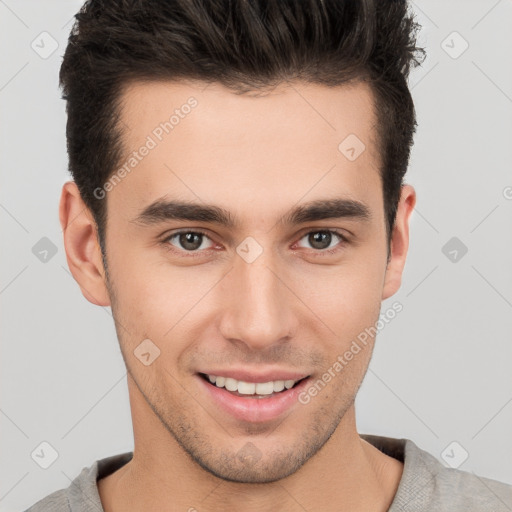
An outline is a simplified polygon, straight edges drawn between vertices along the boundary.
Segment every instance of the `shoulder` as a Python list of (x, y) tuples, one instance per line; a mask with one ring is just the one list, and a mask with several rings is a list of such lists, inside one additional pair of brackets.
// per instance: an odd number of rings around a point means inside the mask
[(421, 449), (410, 440), (406, 440), (404, 472), (397, 494), (400, 498), (401, 502), (397, 504), (396, 510), (448, 511), (453, 512), (463, 511), (509, 512), (512, 508), (512, 485), (487, 478), (465, 471), (444, 466), (431, 454)]
[(70, 512), (71, 510), (68, 498), (65, 489), (61, 489), (54, 492), (45, 497), (37, 502), (27, 509), (26, 508), (25, 512)]
[[(83, 508), (83, 502), (92, 502), (95, 507), (98, 502), (96, 487), (96, 479), (98, 471), (98, 461), (96, 461), (89, 467), (84, 467), (79, 474), (70, 484), (67, 488), (60, 489), (55, 491), (38, 501), (24, 512), (81, 512), (88, 509)], [(101, 505), (97, 509), (101, 511)]]
[(84, 467), (67, 488), (58, 490), (48, 495), (34, 504), (23, 512), (85, 512), (87, 511), (102, 512), (103, 509), (98, 491), (97, 480), (106, 476), (117, 470), (131, 460), (134, 452), (127, 452), (116, 455), (97, 460), (89, 467)]
[(446, 467), (432, 455), (418, 446), (413, 441), (404, 438), (400, 439), (361, 433), (361, 437), (387, 455), (394, 458), (403, 463), (403, 471), (393, 500), (388, 512), (512, 512), (512, 485), (487, 478), (462, 470)]

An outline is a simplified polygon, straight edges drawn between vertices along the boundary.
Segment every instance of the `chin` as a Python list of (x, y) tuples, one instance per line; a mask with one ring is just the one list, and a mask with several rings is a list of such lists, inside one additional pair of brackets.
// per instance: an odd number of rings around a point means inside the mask
[(296, 454), (292, 456), (283, 453), (263, 456), (259, 453), (260, 458), (254, 461), (253, 457), (258, 456), (258, 449), (251, 443), (246, 443), (253, 447), (245, 447), (237, 453), (231, 454), (220, 454), (220, 457), (215, 460), (204, 461), (196, 459), (196, 462), (204, 469), (216, 477), (226, 481), (244, 484), (269, 483), (281, 480), (296, 472), (306, 461), (308, 457), (302, 457)]

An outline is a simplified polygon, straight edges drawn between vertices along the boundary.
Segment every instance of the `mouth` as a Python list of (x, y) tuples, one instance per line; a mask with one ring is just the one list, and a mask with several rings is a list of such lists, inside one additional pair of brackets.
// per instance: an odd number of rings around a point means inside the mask
[(229, 392), (233, 395), (247, 398), (264, 399), (270, 398), (294, 388), (300, 383), (309, 377), (309, 376), (298, 379), (277, 380), (264, 382), (247, 382), (229, 377), (219, 376), (209, 374), (199, 373), (200, 377), (208, 383), (218, 388), (222, 388)]
[[(294, 411), (305, 410), (296, 408), (299, 403), (298, 397), (308, 385), (311, 376), (296, 375), (285, 375), (271, 375), (255, 377), (243, 373), (235, 375), (247, 380), (239, 380), (231, 377), (206, 373), (197, 373), (196, 377), (205, 395), (205, 399), (212, 404), (212, 414), (227, 416), (239, 422), (260, 424), (277, 420), (283, 416), (285, 412), (289, 415)], [(276, 377), (282, 377), (277, 380), (268, 380)], [(257, 379), (261, 382), (253, 382)]]

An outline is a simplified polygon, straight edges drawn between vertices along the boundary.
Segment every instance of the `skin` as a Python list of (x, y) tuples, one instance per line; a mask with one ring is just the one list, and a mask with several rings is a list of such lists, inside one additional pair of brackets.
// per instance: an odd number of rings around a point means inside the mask
[[(265, 96), (237, 95), (217, 83), (163, 82), (132, 84), (123, 94), (124, 143), (127, 154), (140, 147), (156, 127), (193, 95), (199, 103), (142, 161), (107, 194), (108, 221), (106, 231), (108, 281), (103, 266), (94, 220), (73, 182), (64, 184), (59, 209), (69, 267), (87, 300), (101, 306), (111, 306), (126, 367), (134, 436), (133, 461), (97, 483), (105, 512), (145, 510), (336, 511), (388, 510), (403, 472), (403, 463), (387, 456), (358, 436), (353, 402), (369, 365), (375, 339), (370, 341), (322, 391), (305, 405), (297, 403), (278, 420), (255, 423), (236, 419), (215, 406), (196, 376), (200, 369), (217, 364), (254, 369), (284, 368), (320, 378), (361, 332), (378, 321), (382, 301), (399, 290), (409, 242), (409, 219), (417, 198), (411, 185), (403, 185), (388, 263), (384, 212), (372, 93), (365, 83), (335, 87), (298, 83), (278, 86)], [(169, 220), (145, 226), (133, 221), (148, 204), (163, 197), (222, 206), (240, 221), (234, 229), (212, 223)], [(292, 208), (305, 202), (344, 196), (365, 203), (372, 214), (368, 222), (353, 218), (326, 219), (288, 227), (277, 222)], [(195, 258), (175, 239), (163, 241), (165, 237), (182, 228), (208, 232)], [(333, 236), (330, 248), (338, 247), (336, 254), (323, 254), (307, 235), (332, 228), (350, 237), (348, 244)], [(355, 161), (349, 161), (337, 147), (351, 132), (364, 142), (366, 149)], [(235, 252), (238, 245), (250, 235), (264, 250), (254, 262), (248, 263)], [(148, 367), (133, 354), (137, 346), (148, 337), (162, 351)], [(259, 456), (249, 460), (236, 456), (248, 447)]]

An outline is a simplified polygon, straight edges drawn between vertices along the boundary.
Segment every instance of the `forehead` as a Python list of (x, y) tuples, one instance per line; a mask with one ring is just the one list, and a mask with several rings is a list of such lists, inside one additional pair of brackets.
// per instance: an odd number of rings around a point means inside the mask
[(120, 166), (127, 163), (125, 176), (108, 197), (117, 202), (123, 194), (123, 204), (134, 210), (164, 196), (217, 204), (231, 210), (241, 211), (250, 207), (250, 212), (255, 215), (306, 199), (337, 197), (342, 195), (372, 203), (371, 194), (380, 193), (373, 95), (365, 83), (333, 87), (300, 83), (283, 84), (263, 93), (238, 94), (217, 83), (188, 82), (136, 82), (123, 91), (121, 115), (125, 156)]
[[(243, 136), (252, 129), (258, 131), (262, 140), (267, 133), (267, 139), (271, 140), (274, 133), (287, 131), (291, 139), (307, 133), (312, 136), (312, 143), (325, 138), (329, 131), (335, 141), (344, 134), (354, 133), (364, 140), (370, 136), (375, 123), (373, 102), (374, 98), (368, 83), (360, 82), (333, 87), (299, 82), (282, 83), (274, 88), (238, 93), (218, 83), (209, 83), (189, 80), (185, 81), (151, 81), (130, 83), (122, 90), (122, 122), (131, 130), (127, 135), (127, 142), (139, 132), (151, 133), (155, 127), (153, 121), (165, 122), (171, 120), (172, 131), (184, 131), (183, 125), (177, 130), (179, 124), (194, 127), (194, 133), (198, 138), (206, 131), (216, 139), (227, 135), (230, 139)], [(244, 125), (244, 133), (240, 133), (240, 125)], [(188, 117), (192, 118), (186, 123), (181, 122)]]

